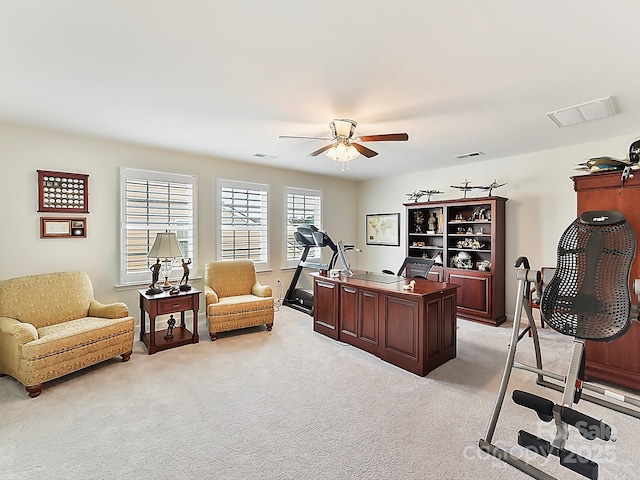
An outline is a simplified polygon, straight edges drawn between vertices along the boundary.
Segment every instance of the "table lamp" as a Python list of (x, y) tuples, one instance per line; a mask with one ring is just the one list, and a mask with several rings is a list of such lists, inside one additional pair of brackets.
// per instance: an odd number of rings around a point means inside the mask
[[(146, 293), (149, 294), (155, 294), (171, 289), (171, 285), (168, 280), (173, 266), (174, 259), (184, 255), (177, 241), (175, 233), (171, 233), (167, 231), (163, 233), (158, 233), (151, 249), (147, 257), (156, 258), (156, 263), (151, 266), (152, 276), (152, 283)], [(164, 276), (165, 280), (161, 288), (156, 287), (156, 283), (160, 272)]]

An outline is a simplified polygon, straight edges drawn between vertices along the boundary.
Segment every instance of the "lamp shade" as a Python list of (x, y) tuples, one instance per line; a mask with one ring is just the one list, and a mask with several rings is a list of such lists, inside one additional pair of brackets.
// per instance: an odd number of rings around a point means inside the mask
[(180, 246), (177, 241), (175, 233), (166, 232), (164, 233), (158, 233), (153, 245), (149, 252), (148, 256), (152, 258), (176, 258), (184, 256)]

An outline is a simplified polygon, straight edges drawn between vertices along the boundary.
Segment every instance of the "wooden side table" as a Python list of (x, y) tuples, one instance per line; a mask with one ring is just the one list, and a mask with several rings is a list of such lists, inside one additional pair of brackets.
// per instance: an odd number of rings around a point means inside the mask
[[(166, 291), (155, 295), (148, 295), (145, 290), (138, 290), (140, 299), (141, 318), (140, 339), (148, 348), (148, 353), (152, 354), (164, 350), (188, 344), (194, 344), (199, 342), (198, 327), (198, 315), (200, 290), (193, 289), (173, 295)], [(169, 321), (173, 328), (156, 331), (155, 322), (156, 316), (165, 314), (171, 314)], [(185, 312), (189, 310), (193, 311), (193, 333), (186, 328), (185, 321)], [(176, 327), (172, 314), (180, 312), (180, 325)], [(146, 333), (145, 311), (149, 316), (149, 333)]]

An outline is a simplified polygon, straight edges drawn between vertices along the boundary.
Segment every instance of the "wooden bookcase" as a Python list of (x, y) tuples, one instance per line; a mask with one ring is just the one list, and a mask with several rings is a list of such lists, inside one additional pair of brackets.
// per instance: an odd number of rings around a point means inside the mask
[(506, 198), (493, 196), (489, 197), (426, 202), (406, 203), (407, 219), (407, 256), (442, 259), (429, 271), (429, 279), (449, 282), (460, 286), (457, 293), (458, 317), (498, 326), (505, 321), (505, 210)]
[[(622, 185), (621, 172), (617, 171), (572, 177), (577, 195), (577, 214), (594, 210), (617, 210), (623, 213), (632, 227), (638, 239), (640, 239), (640, 209), (638, 201), (640, 193), (640, 176), (637, 172)], [(586, 378), (594, 378), (635, 390), (640, 390), (640, 334), (640, 324), (634, 321), (626, 334), (609, 342), (601, 342), (587, 341), (585, 347), (586, 362), (585, 372)], [(638, 298), (633, 292), (633, 283), (636, 278), (640, 278), (640, 256), (638, 251), (631, 267), (629, 283), (634, 319), (638, 314), (635, 306), (638, 302)]]

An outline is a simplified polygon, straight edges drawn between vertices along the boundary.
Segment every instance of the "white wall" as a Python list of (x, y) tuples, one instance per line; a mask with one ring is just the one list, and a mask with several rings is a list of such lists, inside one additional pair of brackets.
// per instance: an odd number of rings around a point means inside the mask
[[(534, 268), (555, 264), (557, 239), (576, 215), (576, 197), (570, 177), (583, 174), (574, 169), (576, 164), (595, 156), (607, 155), (625, 158), (629, 144), (636, 138), (622, 137), (495, 160), (486, 160), (447, 168), (393, 176), (359, 183), (336, 177), (326, 177), (223, 160), (210, 157), (152, 148), (16, 125), (0, 123), (0, 157), (2, 161), (3, 224), (7, 227), (0, 237), (0, 279), (24, 275), (74, 269), (87, 271), (93, 281), (96, 298), (101, 301), (126, 301), (134, 317), (139, 318), (136, 288), (116, 289), (119, 279), (119, 166), (194, 175), (198, 177), (198, 238), (199, 256), (191, 278), (201, 275), (204, 263), (215, 259), (215, 180), (220, 178), (269, 184), (270, 188), (270, 239), (273, 271), (260, 274), (259, 280), (275, 287), (278, 278), (286, 291), (293, 271), (279, 269), (284, 261), (284, 215), (277, 212), (284, 207), (284, 188), (290, 186), (322, 190), (324, 199), (323, 227), (333, 239), (356, 244), (364, 253), (349, 252), (356, 268), (379, 271), (384, 268), (395, 270), (401, 263), (406, 253), (406, 237), (401, 233), (400, 247), (365, 246), (365, 214), (401, 212), (401, 232), (405, 232), (407, 193), (420, 189), (434, 189), (446, 192), (433, 199), (453, 199), (461, 197), (461, 192), (450, 187), (467, 179), (474, 184), (488, 184), (495, 179), (508, 184), (494, 191), (495, 195), (507, 197), (506, 280), (507, 315), (512, 317), (516, 286), (512, 264), (519, 255), (527, 255)], [(37, 213), (37, 169), (89, 174), (89, 213), (87, 217), (88, 239), (39, 239), (39, 217), (49, 215)], [(482, 192), (472, 191), (467, 196), (481, 196)], [(196, 279), (193, 286), (201, 288), (202, 282)]]
[[(449, 186), (461, 184), (466, 178), (473, 185), (489, 185), (494, 179), (506, 185), (493, 191), (493, 195), (509, 198), (506, 204), (506, 312), (509, 318), (513, 317), (516, 295), (516, 283), (513, 264), (517, 257), (523, 255), (529, 258), (533, 269), (555, 264), (557, 241), (564, 230), (576, 217), (576, 198), (571, 177), (586, 174), (575, 170), (576, 165), (590, 158), (607, 155), (625, 159), (630, 144), (636, 139), (631, 137), (619, 137), (606, 140), (494, 160), (482, 161), (440, 169), (398, 175), (361, 183), (359, 187), (358, 238), (365, 239), (365, 214), (370, 213), (384, 213), (401, 212), (401, 232), (406, 232), (406, 213), (403, 203), (407, 203), (406, 193), (421, 189), (442, 191), (446, 194), (431, 197), (438, 200), (462, 198), (463, 193)], [(360, 246), (365, 251), (358, 259), (358, 268), (376, 271), (386, 268), (394, 270), (400, 266), (406, 254), (406, 236), (401, 233), (401, 243), (400, 247), (366, 246), (363, 239)], [(467, 193), (467, 198), (487, 195), (478, 190)], [(451, 159), (452, 165), (458, 160)]]
[[(69, 270), (82, 270), (87, 272), (92, 280), (96, 299), (103, 302), (126, 301), (132, 315), (139, 319), (137, 288), (145, 287), (115, 288), (119, 281), (119, 170), (121, 166), (197, 176), (197, 228), (198, 258), (191, 275), (192, 279), (203, 274), (204, 263), (216, 259), (214, 236), (216, 219), (215, 194), (216, 178), (220, 178), (268, 184), (270, 189), (270, 221), (269, 234), (272, 271), (259, 274), (259, 281), (273, 286), (276, 295), (276, 280), (281, 279), (285, 293), (293, 271), (283, 270), (285, 237), (284, 198), (286, 187), (317, 189), (323, 192), (323, 227), (335, 240), (342, 239), (347, 243), (355, 243), (358, 231), (354, 219), (357, 215), (357, 184), (347, 179), (314, 175), (229, 161), (203, 156), (127, 144), (10, 124), (0, 123), (0, 157), (2, 161), (3, 224), (7, 227), (0, 237), (0, 279), (33, 274)], [(89, 214), (79, 216), (87, 216), (87, 238), (39, 239), (39, 217), (55, 215), (37, 212), (37, 169), (89, 174)], [(191, 282), (196, 288), (202, 288), (202, 281), (197, 279)]]

